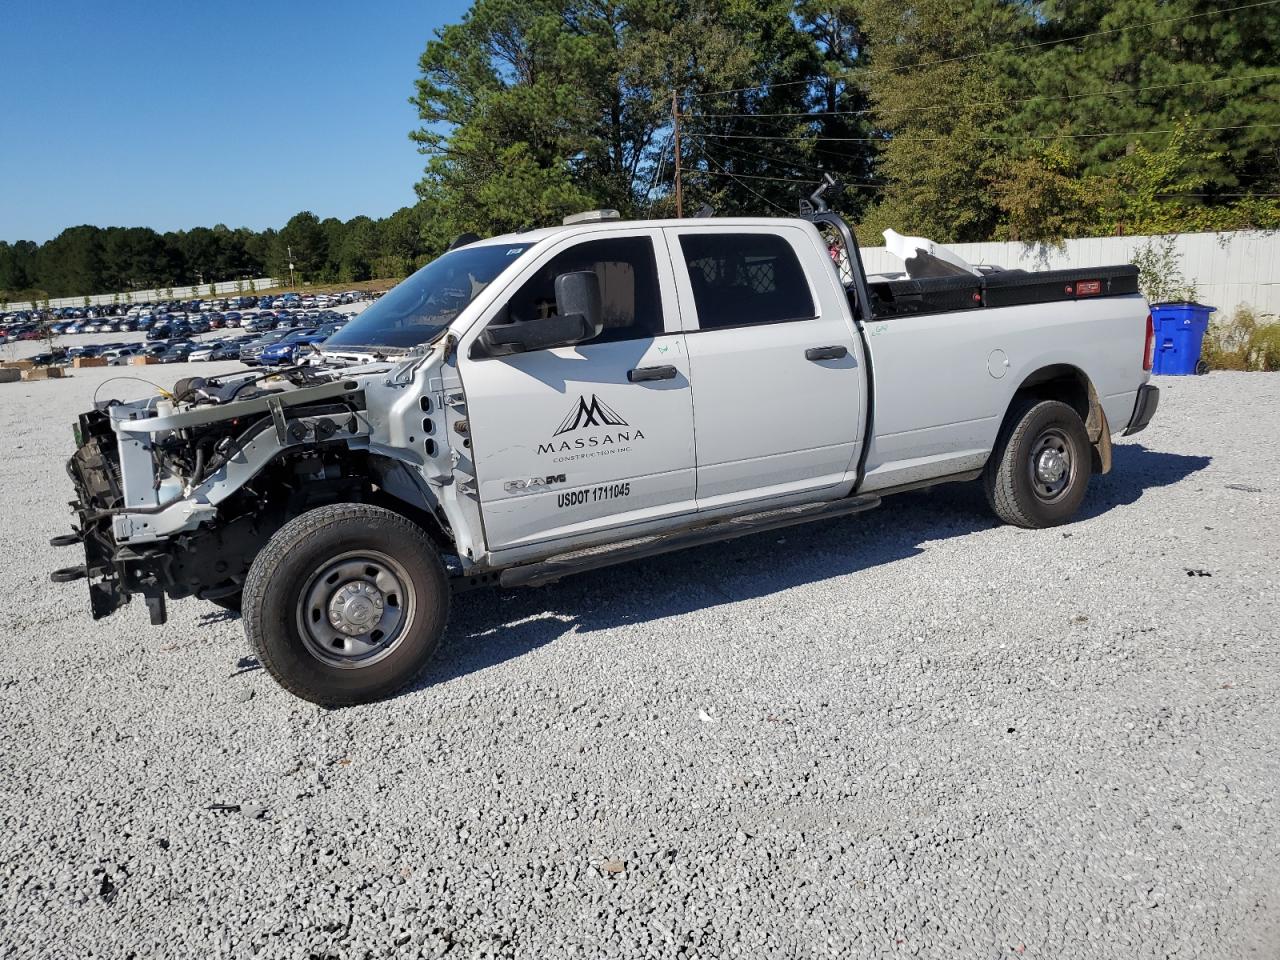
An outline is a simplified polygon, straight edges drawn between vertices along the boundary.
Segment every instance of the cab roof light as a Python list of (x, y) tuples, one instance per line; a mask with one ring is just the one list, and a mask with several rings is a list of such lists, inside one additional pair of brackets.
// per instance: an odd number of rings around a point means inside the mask
[(570, 225), (620, 220), (621, 216), (618, 210), (609, 208), (587, 211), (563, 217), (563, 225)]

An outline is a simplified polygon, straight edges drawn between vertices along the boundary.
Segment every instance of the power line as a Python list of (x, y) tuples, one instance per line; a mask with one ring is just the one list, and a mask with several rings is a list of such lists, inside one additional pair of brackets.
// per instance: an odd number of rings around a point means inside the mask
[[(821, 170), (816, 171), (797, 163), (778, 157), (744, 149), (736, 144), (716, 143), (715, 148), (725, 150), (744, 157), (753, 158), (777, 165), (784, 166), (820, 180), (823, 174)], [(848, 154), (834, 150), (828, 150), (809, 144), (809, 152), (847, 164), (853, 159)], [(700, 137), (704, 135), (695, 131), (685, 131), (686, 136)], [(864, 186), (880, 186), (877, 184), (860, 184)]]
[[(787, 167), (794, 171), (806, 174), (811, 174), (815, 180), (821, 180), (821, 173), (782, 158), (744, 149), (734, 144), (716, 144), (717, 148), (726, 150), (744, 158), (753, 158), (777, 165)], [(688, 133), (689, 136), (700, 136), (696, 133)]]
[(658, 158), (651, 184), (645, 195), (646, 199), (650, 199), (656, 189), (665, 165), (665, 158), (667, 149), (671, 142), (671, 135), (668, 135), (659, 147)]
[(962, 108), (1042, 101), (1046, 102), (1067, 101), (1145, 92), (1151, 90), (1276, 78), (1280, 78), (1280, 72), (1244, 76), (1217, 78), (1206, 80), (1150, 85), (1139, 87), (1117, 87), (1110, 90), (1092, 93), (1057, 96), (1041, 95), (1019, 98), (949, 104), (944, 103), (927, 106), (895, 108), (891, 107), (867, 108), (858, 110), (804, 111), (769, 113), (692, 113), (682, 114), (682, 119), (775, 118), (795, 118), (833, 116), (863, 116), (886, 113), (896, 114), (922, 112), (933, 110), (953, 110)]
[[(961, 136), (905, 137), (894, 137), (887, 135), (879, 137), (824, 137), (713, 133), (698, 133), (697, 136), (708, 138), (750, 139), (759, 141), (884, 143), (895, 142), (939, 142), (960, 139), (988, 142), (1024, 140), (1099, 139), (1115, 136), (1138, 136), (1176, 133), (1178, 128), (1165, 128), (1148, 130), (1118, 130), (1093, 133), (1037, 135), (1009, 135), (966, 137)], [(1280, 123), (1260, 123), (1213, 127), (1188, 128), (1186, 132), (1194, 133), (1280, 127)]]
[[(727, 176), (735, 179), (742, 178), (790, 184), (816, 184), (821, 182), (822, 176), (804, 179), (787, 178), (729, 172), (722, 168), (716, 171), (708, 170), (694, 169), (687, 171), (690, 175), (699, 174), (713, 176)], [(883, 185), (879, 184), (841, 180), (839, 184), (843, 187), (852, 187), (868, 189), (883, 189)], [(714, 162), (708, 157), (708, 162)]]
[[(776, 177), (753, 174), (737, 173), (731, 173), (722, 168), (718, 170), (703, 170), (695, 168), (685, 171), (690, 175), (699, 174), (711, 176), (724, 176), (738, 178), (767, 181), (791, 184), (815, 184), (821, 181), (821, 177), (803, 179)], [(713, 162), (708, 158), (708, 162)]]
[[(1280, 0), (1257, 0), (1259, 1), (1229, 8), (1176, 17), (1168, 17), (1110, 29), (989, 50), (976, 53), (890, 68), (882, 73), (894, 73), (931, 67), (1058, 44), (1110, 35), (1151, 26), (1188, 21), (1211, 16), (1220, 16), (1239, 11), (1276, 5)], [(715, 96), (792, 86), (800, 84), (813, 85), (823, 78), (811, 78), (803, 80), (787, 81), (691, 94), (692, 98)], [(876, 75), (873, 67), (870, 76)]]
[[(729, 173), (720, 166), (720, 172), (730, 177), (738, 182), (745, 189), (754, 196), (780, 212), (785, 216), (790, 217), (793, 213), (756, 191), (748, 184), (738, 179), (738, 177)], [(709, 163), (716, 163), (711, 158), (707, 158)]]

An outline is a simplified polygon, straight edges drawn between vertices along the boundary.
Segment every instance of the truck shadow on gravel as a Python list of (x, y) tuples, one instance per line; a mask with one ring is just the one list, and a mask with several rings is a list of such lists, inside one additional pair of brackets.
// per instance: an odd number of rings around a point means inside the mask
[[(516, 658), (571, 632), (585, 633), (653, 622), (698, 610), (779, 593), (790, 588), (912, 558), (924, 552), (923, 544), (991, 529), (999, 525), (987, 507), (979, 482), (944, 486), (887, 498), (879, 509), (861, 515), (770, 532), (587, 573), (538, 589), (484, 591), (458, 596), (441, 652), (411, 690), (418, 690)], [(1212, 459), (1153, 451), (1135, 443), (1115, 446), (1112, 473), (1092, 480), (1079, 518), (1083, 522), (1139, 500), (1146, 492), (1174, 484), (1205, 468)]]

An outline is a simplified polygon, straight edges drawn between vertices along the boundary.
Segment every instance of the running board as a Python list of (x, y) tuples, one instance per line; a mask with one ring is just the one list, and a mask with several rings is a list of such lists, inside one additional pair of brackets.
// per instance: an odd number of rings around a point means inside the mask
[(818, 520), (854, 514), (875, 508), (882, 502), (877, 495), (861, 495), (835, 501), (785, 508), (715, 521), (704, 526), (561, 554), (535, 563), (508, 568), (499, 574), (497, 581), (503, 587), (538, 586), (553, 582), (570, 575), (674, 551)]

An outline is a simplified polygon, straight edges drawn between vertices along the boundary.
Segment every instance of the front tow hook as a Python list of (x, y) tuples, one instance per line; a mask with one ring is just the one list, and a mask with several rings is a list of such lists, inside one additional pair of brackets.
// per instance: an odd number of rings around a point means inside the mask
[(65, 534), (55, 536), (50, 539), (50, 545), (56, 547), (62, 547), (76, 545), (82, 543), (82, 538), (81, 534), (77, 532)]
[(88, 574), (87, 564), (62, 568), (51, 572), (50, 579), (56, 583), (66, 583), (87, 578)]

